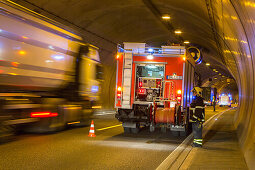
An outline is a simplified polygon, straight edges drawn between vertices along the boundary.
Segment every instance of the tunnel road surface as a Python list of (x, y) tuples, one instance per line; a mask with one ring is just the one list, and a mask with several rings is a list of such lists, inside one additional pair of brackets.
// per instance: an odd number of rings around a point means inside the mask
[[(0, 167), (1, 170), (16, 169), (22, 170), (37, 169), (47, 170), (56, 169), (147, 169), (156, 169), (160, 164), (184, 139), (184, 137), (175, 137), (170, 134), (172, 133), (162, 133), (158, 128), (154, 133), (150, 133), (148, 129), (142, 129), (139, 134), (124, 134), (119, 122), (115, 119), (113, 114), (100, 114), (94, 117), (96, 133), (96, 137), (92, 138), (88, 137), (89, 127), (71, 129), (57, 133), (44, 135), (32, 134), (25, 134), (17, 136), (17, 140), (0, 145), (0, 154), (1, 152)], [(209, 107), (207, 114), (207, 119), (214, 114)], [(220, 108), (221, 111), (226, 108)]]

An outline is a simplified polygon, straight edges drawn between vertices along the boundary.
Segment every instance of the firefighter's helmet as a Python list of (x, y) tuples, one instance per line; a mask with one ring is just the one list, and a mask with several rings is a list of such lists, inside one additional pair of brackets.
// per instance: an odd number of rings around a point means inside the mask
[(195, 87), (190, 91), (194, 93), (195, 92), (200, 95), (202, 95), (202, 89), (199, 87)]

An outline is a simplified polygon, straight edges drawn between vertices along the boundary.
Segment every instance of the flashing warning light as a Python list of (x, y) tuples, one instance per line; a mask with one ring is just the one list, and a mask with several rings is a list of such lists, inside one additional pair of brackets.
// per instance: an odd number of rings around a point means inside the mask
[(21, 50), (17, 53), (21, 55), (25, 55), (27, 53), (25, 51)]
[(123, 89), (120, 87), (118, 87), (117, 90), (119, 92)]
[(179, 90), (178, 89), (177, 94), (182, 94), (182, 92), (183, 91)]
[(31, 112), (31, 117), (34, 118), (41, 118), (54, 117), (58, 116), (58, 113), (44, 112)]
[(148, 52), (152, 52), (151, 53), (154, 51), (151, 47), (150, 49), (149, 47)]
[(119, 59), (120, 57), (120, 55), (118, 53), (116, 56), (116, 59)]
[(184, 61), (186, 61), (186, 57), (184, 55), (183, 60)]
[(177, 97), (178, 102), (180, 99), (181, 101), (181, 97)]
[(91, 91), (91, 92), (95, 93), (99, 91), (99, 87), (97, 86), (92, 86)]

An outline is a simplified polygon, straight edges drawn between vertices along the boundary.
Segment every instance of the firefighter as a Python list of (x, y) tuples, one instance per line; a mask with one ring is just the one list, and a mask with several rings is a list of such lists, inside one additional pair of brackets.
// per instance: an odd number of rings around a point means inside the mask
[(192, 127), (194, 138), (194, 140), (192, 146), (195, 147), (202, 147), (202, 141), (203, 143), (202, 134), (202, 129), (204, 121), (205, 121), (204, 100), (202, 97), (202, 89), (198, 87), (194, 87), (191, 92), (193, 93), (194, 97), (192, 102), (190, 105), (191, 114), (190, 115), (190, 122), (192, 122)]

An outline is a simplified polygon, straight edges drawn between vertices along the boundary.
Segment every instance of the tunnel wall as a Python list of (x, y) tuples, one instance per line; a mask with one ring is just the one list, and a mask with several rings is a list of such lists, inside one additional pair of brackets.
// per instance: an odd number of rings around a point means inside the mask
[(235, 79), (237, 83), (239, 91), (239, 107), (237, 112), (236, 112), (234, 124), (237, 129), (237, 133), (239, 138), (239, 142), (245, 157), (247, 164), (250, 169), (254, 169), (255, 165), (255, 120), (254, 79), (254, 75), (255, 67), (254, 69), (255, 45), (255, 1), (231, 0), (218, 0), (214, 5), (212, 10), (214, 13), (214, 18), (217, 23), (217, 32), (219, 39), (219, 44), (223, 51), (224, 61), (230, 71)]

